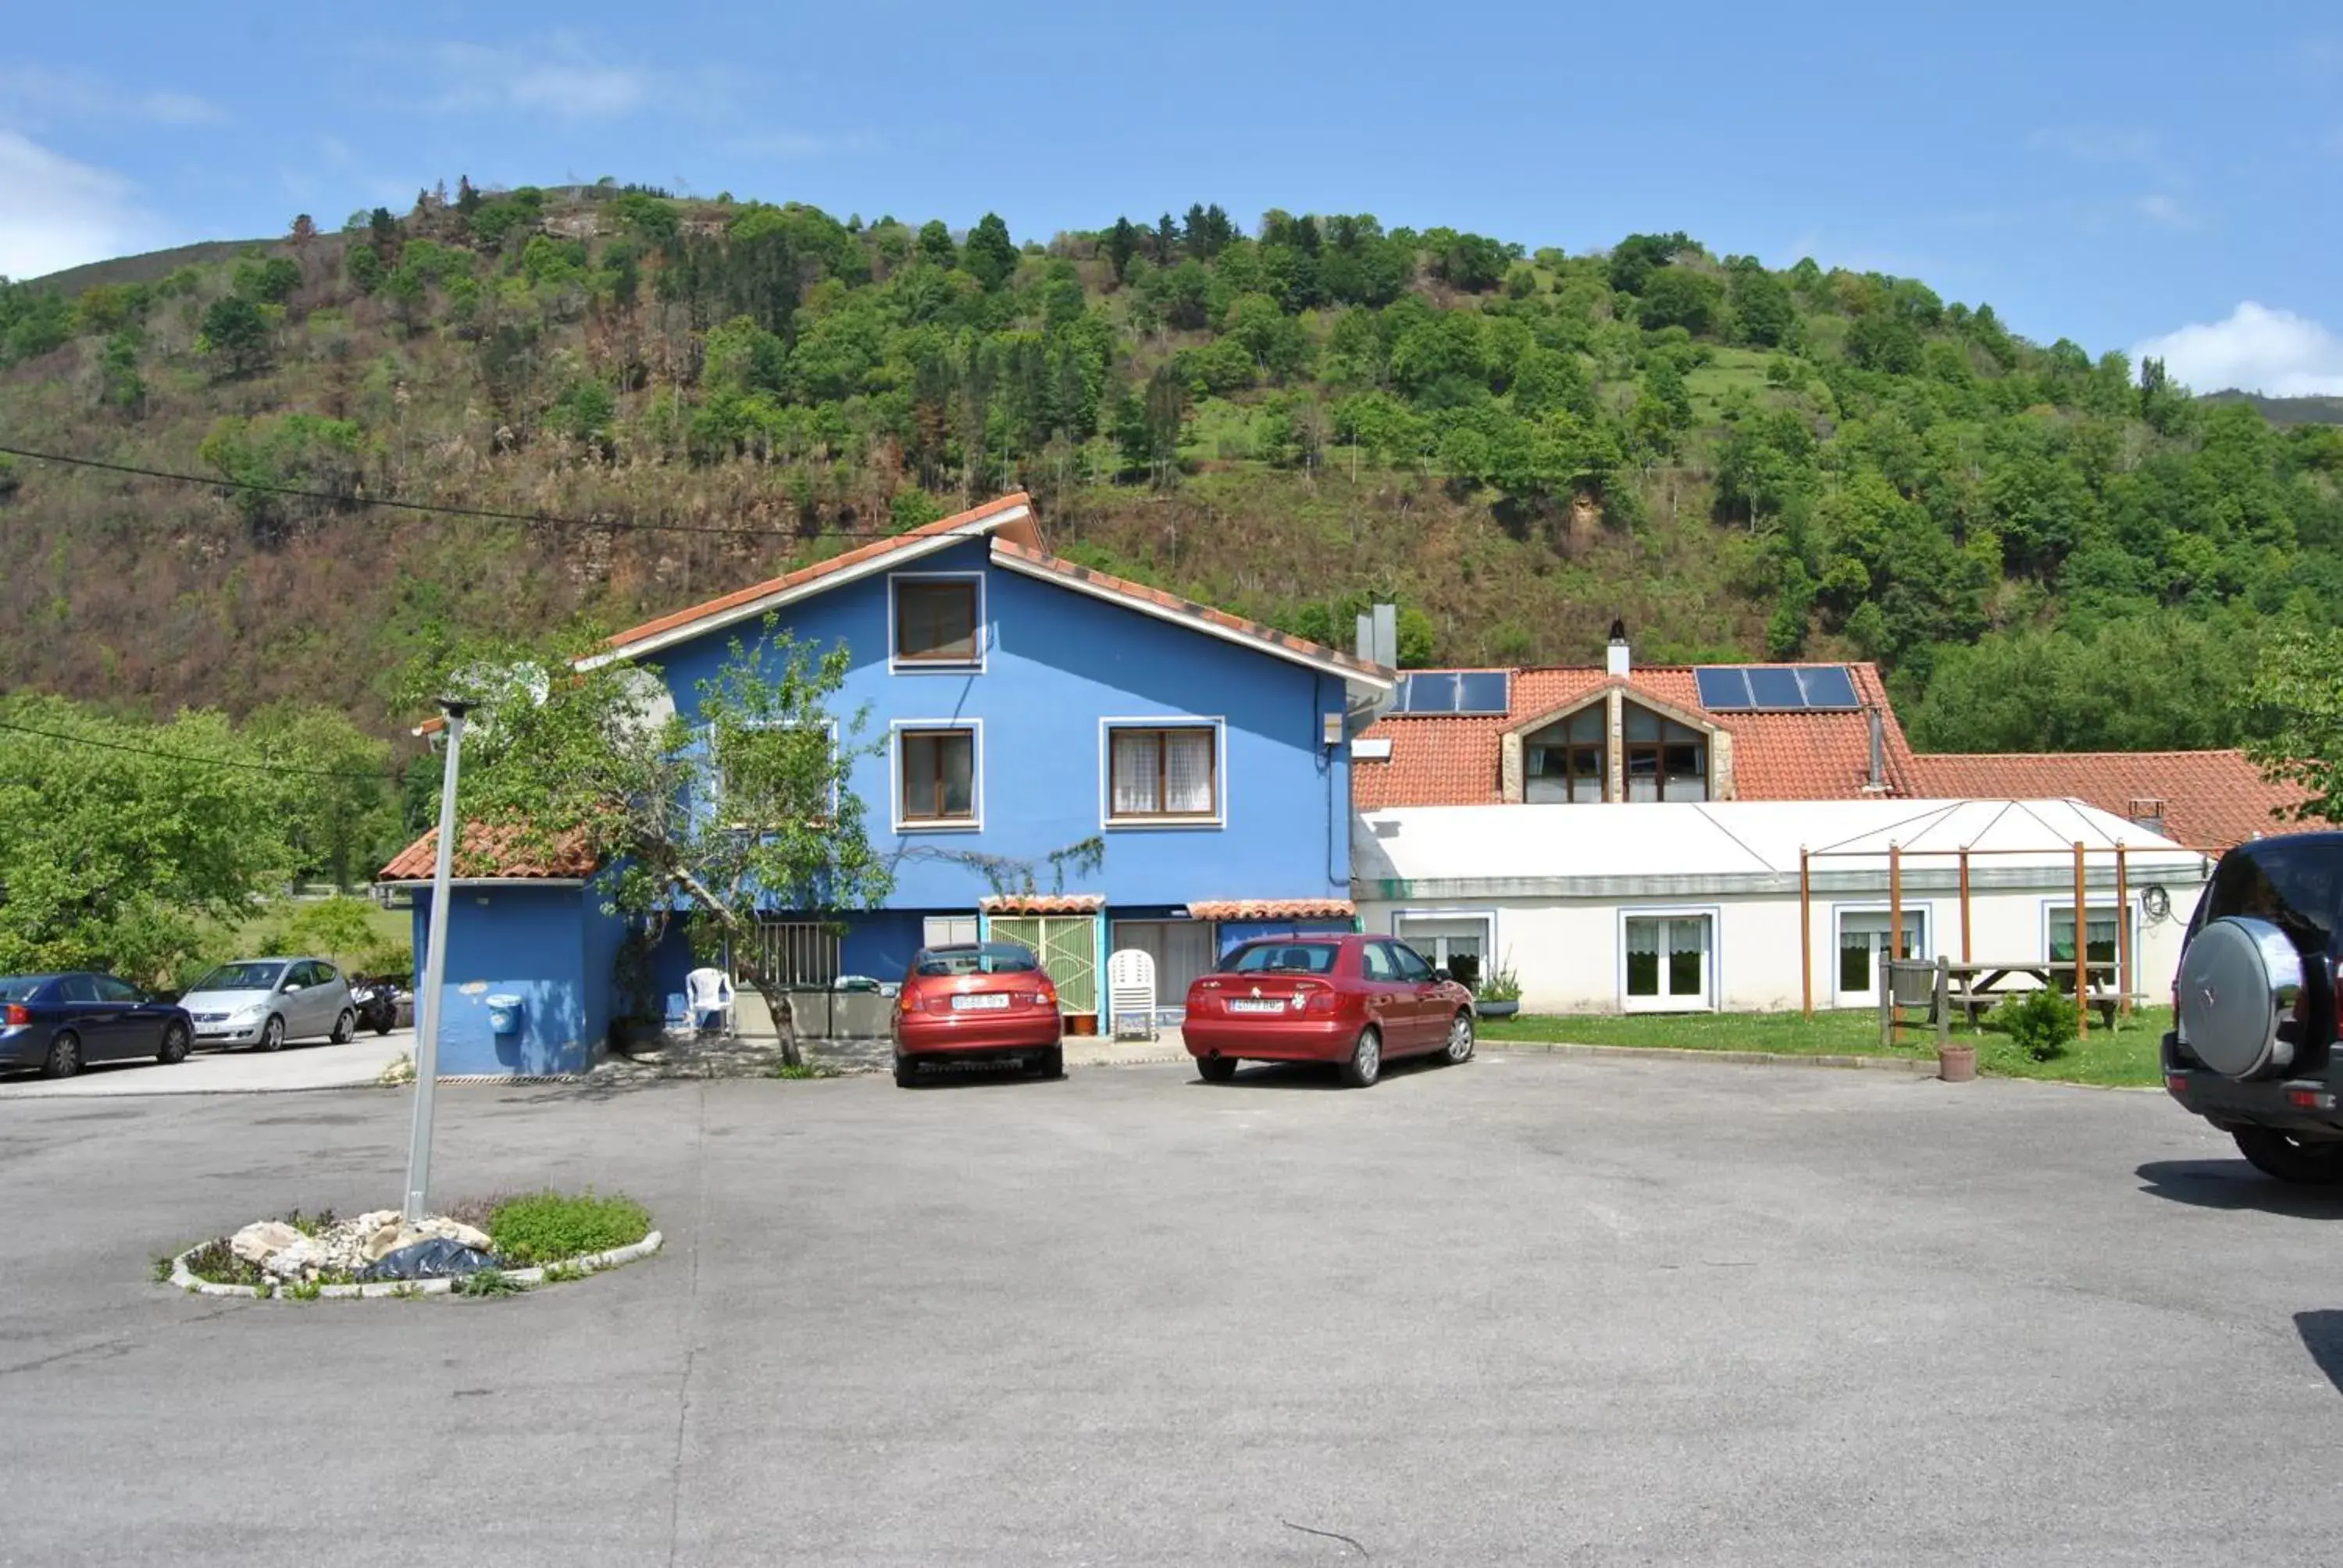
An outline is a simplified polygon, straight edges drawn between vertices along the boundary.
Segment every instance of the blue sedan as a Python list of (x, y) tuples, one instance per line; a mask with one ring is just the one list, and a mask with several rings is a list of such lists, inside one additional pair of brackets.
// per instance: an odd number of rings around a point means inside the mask
[(174, 1003), (149, 997), (138, 988), (110, 975), (88, 971), (0, 977), (0, 1066), (35, 1067), (45, 1078), (69, 1078), (89, 1063), (150, 1058), (169, 1065), (186, 1059), (194, 1038), (190, 1015)]

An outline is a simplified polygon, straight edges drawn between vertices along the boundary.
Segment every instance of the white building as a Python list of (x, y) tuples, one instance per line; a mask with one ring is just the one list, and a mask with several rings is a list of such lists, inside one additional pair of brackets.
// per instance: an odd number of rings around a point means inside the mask
[(1409, 806), (1363, 811), (1355, 826), (1353, 892), (1364, 930), (1401, 936), (1438, 964), (1510, 969), (1520, 980), (1523, 1011), (1778, 1010), (1802, 1006), (1801, 861), (1805, 860), (1813, 1003), (1818, 1008), (1876, 1006), (1878, 960), (1890, 944), (1890, 845), (1896, 846), (1906, 956), (1964, 958), (1963, 865), (1966, 866), (1966, 955), (1977, 961), (2072, 959), (2077, 843), (2085, 846), (2089, 958), (2117, 959), (2117, 880), (2120, 858), (2135, 997), (2159, 1004), (2169, 991), (2185, 930), (2213, 860), (2126, 819), (2073, 800), (1931, 800), (1878, 797), (1858, 799)]

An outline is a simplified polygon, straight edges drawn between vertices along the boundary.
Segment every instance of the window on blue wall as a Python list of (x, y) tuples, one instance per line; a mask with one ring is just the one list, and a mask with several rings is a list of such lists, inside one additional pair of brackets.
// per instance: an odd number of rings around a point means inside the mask
[(1217, 731), (1208, 725), (1174, 728), (1117, 727), (1110, 730), (1110, 819), (1211, 819), (1218, 815)]
[(895, 615), (894, 659), (898, 664), (957, 666), (979, 663), (980, 623), (979, 579), (970, 577), (923, 578), (900, 576), (892, 579)]
[(898, 734), (900, 816), (906, 823), (970, 822), (975, 818), (975, 737), (970, 729), (904, 729)]

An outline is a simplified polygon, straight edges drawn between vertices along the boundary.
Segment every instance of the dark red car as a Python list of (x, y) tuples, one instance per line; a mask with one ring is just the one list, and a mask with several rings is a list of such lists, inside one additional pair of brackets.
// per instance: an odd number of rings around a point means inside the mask
[(923, 1066), (995, 1064), (1012, 1060), (1048, 1078), (1063, 1074), (1062, 1022), (1056, 988), (1031, 950), (1014, 943), (985, 942), (935, 947), (917, 952), (909, 966), (893, 1016), (894, 1070), (898, 1085), (910, 1087)]
[(1437, 1053), (1452, 1063), (1468, 1060), (1474, 1049), (1475, 1029), (1471, 993), (1401, 941), (1375, 935), (1305, 935), (1246, 942), (1227, 954), (1214, 971), (1193, 981), (1188, 993), (1182, 1036), (1203, 1080), (1229, 1082), (1241, 1060), (1337, 1062), (1347, 1083), (1363, 1088), (1376, 1082), (1387, 1060)]

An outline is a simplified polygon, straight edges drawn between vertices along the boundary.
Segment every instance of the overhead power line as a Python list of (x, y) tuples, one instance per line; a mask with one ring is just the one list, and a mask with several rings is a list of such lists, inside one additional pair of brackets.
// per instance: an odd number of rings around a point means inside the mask
[(381, 783), (398, 783), (402, 775), (395, 769), (378, 772), (328, 769), (301, 766), (218, 758), (134, 746), (87, 736), (55, 731), (0, 720), (0, 730), (155, 759), (223, 769)]
[(0, 453), (31, 460), (128, 475), (145, 478), (343, 505), (365, 506), (465, 518), (622, 533), (675, 533), (802, 542), (819, 538), (883, 538), (895, 537), (894, 531), (880, 529), (824, 529), (815, 534), (726, 525), (654, 522), (628, 518), (594, 519), (346, 493), (172, 471), (0, 445)]

